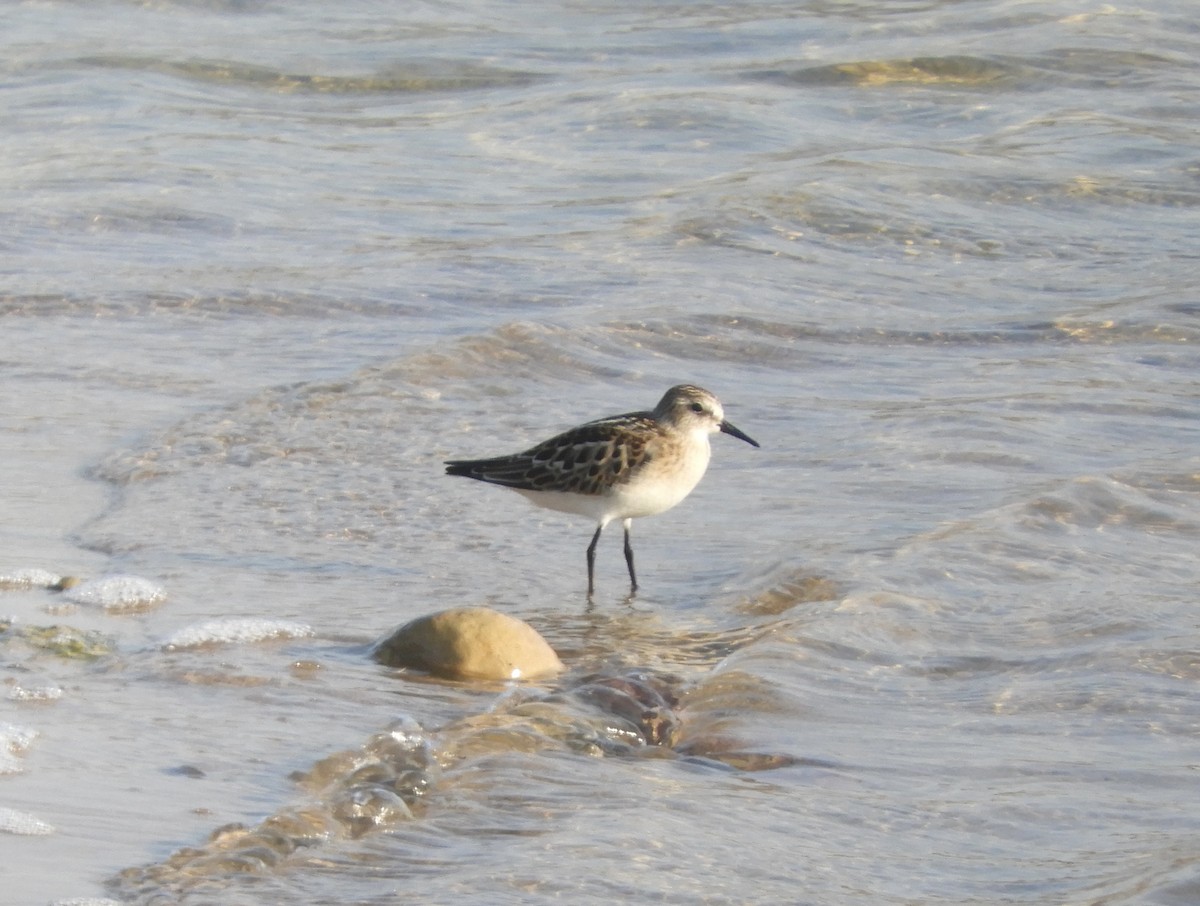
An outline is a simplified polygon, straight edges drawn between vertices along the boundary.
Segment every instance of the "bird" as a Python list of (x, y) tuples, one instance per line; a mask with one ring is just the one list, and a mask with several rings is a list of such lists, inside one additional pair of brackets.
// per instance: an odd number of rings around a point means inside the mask
[(722, 404), (713, 393), (692, 384), (681, 384), (668, 389), (654, 409), (614, 415), (581, 424), (519, 453), (489, 458), (445, 461), (446, 473), (513, 489), (540, 507), (591, 518), (598, 524), (586, 552), (589, 600), (594, 592), (596, 548), (604, 528), (614, 520), (621, 520), (624, 530), (624, 553), (633, 594), (638, 587), (630, 534), (632, 519), (659, 514), (679, 504), (696, 486), (707, 469), (711, 453), (709, 436), (720, 431), (758, 448), (760, 444), (725, 419)]

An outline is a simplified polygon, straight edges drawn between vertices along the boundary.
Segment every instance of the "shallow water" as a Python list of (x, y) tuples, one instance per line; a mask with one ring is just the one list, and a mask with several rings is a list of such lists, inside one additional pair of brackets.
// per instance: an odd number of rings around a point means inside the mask
[[(99, 897), (134, 903), (595, 902), (1022, 903), (1186, 904), (1200, 895), (1197, 538), (1200, 532), (1197, 384), (1198, 32), (1190, 4), (945, 3), (418, 5), (388, 19), (375, 4), (49, 4), (11, 6), (4, 35), (0, 191), (0, 416), (7, 492), (0, 497), (0, 574), (133, 575), (163, 588), (163, 603), (107, 608), (35, 587), (0, 591), (0, 664), (0, 877), (13, 904)], [(678, 509), (633, 526), (642, 589), (629, 601), (618, 531), (600, 546), (595, 604), (584, 598), (587, 524), (530, 507), (515, 495), (442, 476), (441, 460), (517, 449), (581, 420), (652, 405), (668, 385), (686, 380), (711, 388), (761, 450), (718, 436), (708, 477)], [(516, 691), (403, 678), (370, 662), (370, 643), (415, 615), (462, 604), (487, 604), (534, 623), (571, 668), (524, 707)], [(666, 676), (681, 696), (676, 746), (631, 750), (580, 741), (596, 729), (564, 693), (593, 671)], [(375, 825), (327, 819), (362, 790), (339, 772), (395, 728), (435, 760), (404, 775), (412, 801)], [(209, 835), (236, 822), (249, 829), (299, 814), (334, 822), (282, 856)], [(222, 617), (312, 629), (269, 638), (169, 646)], [(236, 858), (188, 861), (228, 844)]]

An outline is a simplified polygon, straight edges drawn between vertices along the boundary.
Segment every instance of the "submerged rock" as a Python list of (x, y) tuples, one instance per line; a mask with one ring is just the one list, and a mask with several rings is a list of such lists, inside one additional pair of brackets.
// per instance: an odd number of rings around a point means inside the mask
[(234, 644), (244, 644), (281, 639), (307, 638), (316, 634), (313, 628), (306, 624), (293, 621), (262, 618), (222, 618), (191, 625), (178, 630), (167, 639), (163, 647), (170, 651), (181, 649)]
[(375, 660), (387, 666), (414, 669), (450, 679), (504, 680), (552, 675), (562, 670), (563, 666), (557, 655), (540, 634), (524, 621), (485, 607), (463, 607), (420, 617), (404, 625), (376, 645), (372, 653)]
[(54, 834), (53, 826), (28, 813), (5, 807), (0, 807), (0, 832), (22, 836), (36, 836)]
[(166, 592), (162, 587), (146, 579), (136, 576), (112, 575), (64, 587), (64, 598), (72, 603), (100, 607), (111, 613), (141, 612), (156, 607), (166, 599)]
[(22, 772), (23, 767), (19, 756), (24, 755), (38, 734), (35, 731), (0, 721), (0, 775)]
[(0, 622), (0, 643), (8, 641), (9, 637), (35, 650), (72, 660), (93, 660), (115, 653), (116, 645), (114, 638), (97, 631), (80, 629), (69, 625), (27, 626), (16, 626)]
[(78, 580), (71, 577), (64, 577), (39, 568), (25, 568), (6, 574), (0, 574), (0, 590), (23, 590), (35, 588), (44, 588), (54, 590), (60, 590), (78, 583)]
[[(124, 871), (113, 883), (124, 897), (139, 903), (214, 902), (210, 897), (195, 901), (189, 897), (218, 889), (236, 875), (273, 872), (296, 851), (309, 850), (309, 860), (323, 859), (311, 851), (324, 844), (374, 833), (391, 833), (433, 811), (469, 808), (473, 795), (504, 793), (508, 775), (494, 767), (527, 755), (530, 776), (536, 776), (535, 756), (541, 752), (600, 757), (683, 758), (715, 767), (752, 771), (774, 769), (797, 763), (788, 756), (742, 750), (738, 741), (725, 738), (686, 739), (683, 679), (646, 670), (589, 674), (551, 690), (533, 684), (511, 685), (483, 712), (462, 717), (434, 730), (427, 730), (410, 718), (402, 717), (358, 747), (336, 752), (291, 775), (307, 800), (284, 807), (255, 826), (235, 824), (218, 828), (202, 846), (182, 848), (159, 863)], [(420, 632), (408, 632), (411, 623), (383, 642), (423, 640), (442, 621), (439, 614), (418, 621)], [(492, 619), (474, 614), (476, 628), (493, 625)], [(494, 624), (503, 625), (520, 621), (505, 617)]]

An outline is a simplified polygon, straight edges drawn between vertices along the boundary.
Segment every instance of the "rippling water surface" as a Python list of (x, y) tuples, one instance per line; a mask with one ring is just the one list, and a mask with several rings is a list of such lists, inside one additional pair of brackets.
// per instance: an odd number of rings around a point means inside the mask
[[(1198, 388), (1200, 325), (1200, 33), (1191, 3), (915, 2), (604, 4), (23, 3), (6, 8), (0, 100), (0, 422), (6, 481), (0, 500), (0, 852), (0, 874), (10, 902), (271, 903), (499, 902), (1184, 904), (1200, 899), (1200, 717)], [(642, 589), (628, 601), (618, 531), (600, 547), (595, 603), (584, 600), (587, 523), (532, 508), (515, 495), (442, 476), (441, 460), (518, 449), (584, 419), (644, 407), (681, 380), (710, 387), (760, 451), (718, 435), (708, 477), (680, 508), (634, 525)], [(414, 616), (459, 604), (486, 604), (531, 621), (569, 664), (561, 681), (511, 689), (430, 682), (373, 665), (370, 643)], [(30, 570), (89, 578), (129, 575), (163, 590), (166, 600), (111, 606), (39, 587)], [(630, 683), (671, 715), (668, 745), (640, 746), (598, 705)]]

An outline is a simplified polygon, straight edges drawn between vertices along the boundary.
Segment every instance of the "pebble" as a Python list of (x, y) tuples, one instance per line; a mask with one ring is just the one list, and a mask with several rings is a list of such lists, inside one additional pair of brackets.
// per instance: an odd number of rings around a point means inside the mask
[(536, 630), (522, 620), (486, 607), (461, 607), (423, 616), (409, 622), (378, 643), (373, 651), (374, 659), (388, 666), (410, 668), (450, 679), (505, 680), (553, 675), (564, 668), (555, 652)]

